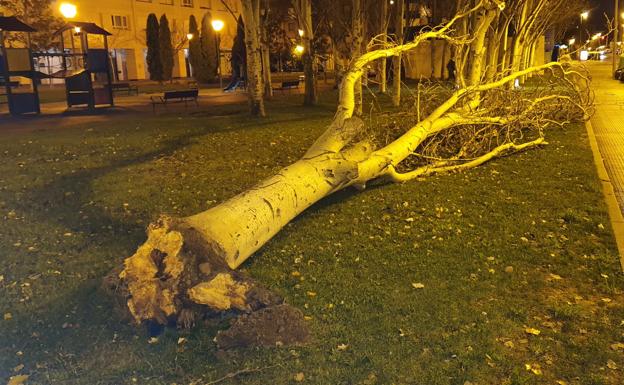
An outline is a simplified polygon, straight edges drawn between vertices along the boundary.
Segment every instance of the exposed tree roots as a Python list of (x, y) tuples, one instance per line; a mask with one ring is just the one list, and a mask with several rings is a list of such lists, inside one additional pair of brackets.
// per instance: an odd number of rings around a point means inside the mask
[(203, 319), (222, 315), (242, 316), (235, 321), (231, 329), (219, 333), (216, 339), (218, 346), (224, 348), (254, 345), (267, 346), (303, 344), (309, 339), (309, 332), (301, 312), (285, 303), (282, 297), (270, 291), (242, 273), (231, 270), (224, 261), (213, 257), (214, 253), (205, 247), (206, 243), (194, 230), (169, 217), (162, 218), (148, 227), (148, 240), (139, 247), (134, 255), (126, 259), (123, 270), (115, 270), (104, 279), (104, 288), (117, 299), (118, 313), (139, 323), (165, 325), (190, 328)]

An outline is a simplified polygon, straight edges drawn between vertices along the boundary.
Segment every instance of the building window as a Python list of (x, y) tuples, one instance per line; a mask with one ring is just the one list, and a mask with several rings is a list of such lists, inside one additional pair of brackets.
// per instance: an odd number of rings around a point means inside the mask
[(113, 28), (120, 29), (129, 29), (128, 21), (126, 16), (115, 15), (111, 15), (111, 20)]
[(135, 0), (139, 2), (145, 2), (150, 3), (153, 1), (151, 0)]
[(182, 6), (185, 7), (193, 7), (193, 0), (182, 0), (181, 3)]
[(198, 0), (199, 6), (199, 8), (206, 9), (211, 9), (211, 0)]
[(169, 5), (173, 5), (173, 0), (160, 0), (160, 4)]

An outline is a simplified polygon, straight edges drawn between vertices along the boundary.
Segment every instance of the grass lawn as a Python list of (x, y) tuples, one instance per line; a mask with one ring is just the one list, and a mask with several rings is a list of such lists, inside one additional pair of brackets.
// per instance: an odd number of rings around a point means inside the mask
[(246, 188), (299, 157), (330, 121), (334, 107), (329, 101), (314, 109), (303, 109), (293, 97), (270, 104), (270, 118), (258, 121), (229, 113), (246, 107), (232, 106), (206, 114), (117, 117), (109, 121), (60, 130), (2, 133), (0, 144), (0, 383), (19, 373), (31, 375), (27, 384), (170, 384), (207, 383), (242, 369), (257, 369), (220, 382), (224, 384), (292, 384), (303, 378), (305, 384), (612, 384), (624, 384), (624, 281), (585, 130), (581, 125), (548, 132), (549, 146), (492, 162), (471, 171), (397, 185), (374, 187), (362, 192), (346, 191), (322, 201), (288, 226), (242, 268), (307, 314), (315, 340), (307, 347), (248, 349), (217, 352), (213, 340), (218, 329), (227, 327), (228, 320), (212, 320), (190, 332), (166, 331), (155, 344), (149, 344), (146, 330), (123, 322), (110, 310), (111, 302), (99, 289), (101, 278), (133, 252), (145, 238), (144, 227), (161, 212), (184, 216), (202, 210)]

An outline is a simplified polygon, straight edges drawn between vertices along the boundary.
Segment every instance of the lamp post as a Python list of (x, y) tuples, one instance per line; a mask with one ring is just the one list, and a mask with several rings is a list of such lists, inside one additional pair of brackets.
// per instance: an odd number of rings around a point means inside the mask
[(218, 73), (219, 79), (220, 89), (223, 90), (223, 86), (221, 66), (220, 42), (220, 32), (223, 28), (225, 23), (221, 20), (215, 19), (216, 20), (212, 20), (211, 24), (214, 31), (216, 32), (217, 36), (217, 51), (218, 69)]
[(582, 30), (583, 20), (585, 20), (587, 19), (589, 15), (589, 11), (585, 11), (580, 14), (579, 34), (579, 52), (582, 47), (583, 41), (582, 34)]
[[(76, 17), (77, 13), (77, 7), (73, 4), (64, 2), (59, 5), (59, 10), (63, 17), (68, 21)], [(74, 33), (70, 32), (71, 46), (72, 50), (71, 54), (75, 54)], [(63, 69), (67, 70), (67, 65), (65, 56), (63, 54)], [(63, 44), (64, 39), (61, 33), (61, 43)]]

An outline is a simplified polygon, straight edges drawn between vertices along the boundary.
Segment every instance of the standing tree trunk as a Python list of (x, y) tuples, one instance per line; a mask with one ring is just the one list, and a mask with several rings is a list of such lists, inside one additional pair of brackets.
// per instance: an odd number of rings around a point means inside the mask
[[(379, 33), (382, 44), (385, 47), (387, 44), (388, 15), (388, 1), (380, 1), (380, 28)], [(383, 94), (387, 93), (387, 62), (385, 57), (378, 62), (378, 73), (377, 80), (379, 84), (379, 92)]]
[[(362, 55), (363, 33), (363, 13), (362, 0), (353, 0), (352, 11), (351, 30), (352, 28), (352, 57), (351, 59), (352, 63), (358, 59)], [(362, 79), (360, 76), (355, 84), (355, 105), (354, 114), (359, 117), (362, 113), (362, 96)], [(365, 68), (363, 72), (367, 72)], [(366, 73), (364, 75), (366, 78)]]
[(272, 79), (271, 68), (270, 64), (269, 35), (267, 26), (270, 13), (270, 5), (269, 1), (265, 1), (265, 14), (264, 19), (260, 26), (262, 39), (261, 40), (262, 73), (263, 74), (264, 92), (264, 96), (270, 98), (273, 96)]
[(242, 14), (245, 30), (245, 40), (247, 61), (246, 64), (246, 73), (250, 113), (255, 116), (265, 117), (265, 111), (263, 93), (262, 62), (259, 37), (261, 36), (260, 31), (260, 0), (242, 0)]
[(299, 23), (299, 27), (303, 32), (302, 41), (304, 49), (302, 60), (303, 58), (305, 80), (304, 99), (304, 105), (309, 106), (318, 104), (318, 98), (315, 55), (314, 48), (312, 44), (314, 37), (314, 31), (312, 23), (312, 13), (311, 0), (293, 0), (293, 4)]
[[(394, 106), (397, 107), (400, 105), (401, 97), (401, 82), (402, 52), (393, 57), (393, 88), (394, 92), (392, 100)], [(394, 24), (396, 44), (398, 45), (402, 44), (403, 40), (404, 16), (404, 0), (396, 0), (395, 4), (396, 8), (394, 18)]]
[(270, 55), (269, 50), (267, 45), (262, 44), (262, 69), (264, 89), (264, 96), (270, 98), (273, 96), (272, 79), (271, 71), (270, 66)]

